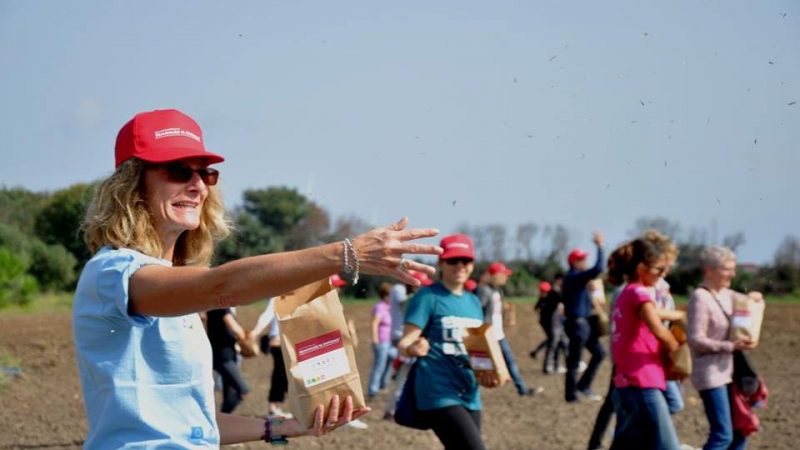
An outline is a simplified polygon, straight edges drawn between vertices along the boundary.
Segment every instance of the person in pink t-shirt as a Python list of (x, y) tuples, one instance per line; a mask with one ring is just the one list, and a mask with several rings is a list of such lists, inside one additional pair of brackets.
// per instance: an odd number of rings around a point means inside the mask
[(391, 372), (391, 363), (397, 355), (397, 350), (391, 343), (391, 333), (392, 323), (390, 297), (391, 285), (387, 283), (382, 283), (379, 288), (380, 301), (374, 307), (372, 313), (371, 331), (373, 355), (373, 363), (368, 386), (368, 399), (373, 397), (387, 386)]
[(663, 392), (666, 387), (666, 378), (663, 364), (664, 352), (678, 349), (678, 343), (669, 331), (663, 325), (653, 298), (652, 289), (667, 269), (668, 260), (663, 247), (645, 239), (636, 239), (621, 246), (612, 253), (608, 262), (610, 283), (617, 285), (627, 282), (615, 304), (613, 312), (612, 357), (616, 368), (614, 377), (615, 391), (615, 411), (617, 415), (617, 424), (611, 449), (645, 448), (652, 449), (678, 449), (680, 445)]

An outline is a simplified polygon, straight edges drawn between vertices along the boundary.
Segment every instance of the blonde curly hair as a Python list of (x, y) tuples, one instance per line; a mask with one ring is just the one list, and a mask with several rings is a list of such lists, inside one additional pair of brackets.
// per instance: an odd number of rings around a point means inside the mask
[[(153, 257), (160, 258), (163, 250), (160, 240), (153, 223), (143, 195), (143, 179), (145, 164), (136, 158), (131, 158), (119, 166), (113, 174), (97, 186), (82, 225), (84, 240), (92, 253), (107, 245), (116, 248), (129, 248)], [(203, 206), (199, 228), (182, 233), (177, 242), (173, 256), (173, 264), (202, 266), (210, 264), (213, 254), (215, 241), (221, 240), (231, 233), (231, 224), (226, 216), (220, 193), (216, 186), (208, 186), (209, 194)]]

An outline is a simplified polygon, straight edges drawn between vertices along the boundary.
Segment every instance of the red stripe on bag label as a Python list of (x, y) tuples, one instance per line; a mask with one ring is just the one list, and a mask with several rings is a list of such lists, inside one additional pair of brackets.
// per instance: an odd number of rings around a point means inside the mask
[(324, 334), (298, 343), (295, 346), (298, 362), (301, 362), (332, 351), (343, 348), (343, 342), (340, 330), (335, 330)]

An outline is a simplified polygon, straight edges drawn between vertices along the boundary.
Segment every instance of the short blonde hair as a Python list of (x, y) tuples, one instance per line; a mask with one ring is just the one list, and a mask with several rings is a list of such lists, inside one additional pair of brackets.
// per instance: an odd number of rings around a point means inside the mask
[[(92, 253), (107, 245), (117, 248), (129, 248), (160, 259), (163, 250), (144, 197), (144, 163), (135, 157), (120, 165), (112, 175), (97, 186), (93, 197), (88, 207), (82, 227), (84, 234), (84, 240)], [(221, 196), (216, 186), (208, 186), (209, 193), (202, 210), (199, 228), (182, 233), (177, 242), (172, 262), (176, 265), (209, 265), (213, 255), (215, 241), (223, 239), (230, 234), (231, 226), (225, 212)]]

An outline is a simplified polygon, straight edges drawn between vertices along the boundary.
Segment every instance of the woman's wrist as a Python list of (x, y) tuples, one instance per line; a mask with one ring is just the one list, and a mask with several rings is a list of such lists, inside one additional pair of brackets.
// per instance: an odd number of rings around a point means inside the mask
[(294, 437), (289, 435), (290, 431), (287, 426), (283, 418), (269, 417), (265, 419), (265, 434), (263, 440), (266, 442), (273, 444), (278, 444), (288, 442), (286, 438), (289, 437)]

